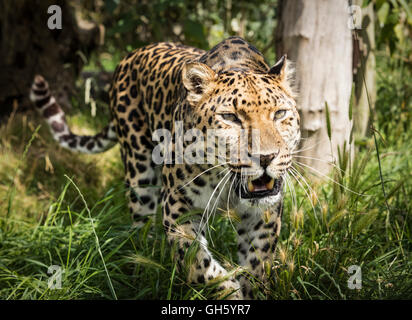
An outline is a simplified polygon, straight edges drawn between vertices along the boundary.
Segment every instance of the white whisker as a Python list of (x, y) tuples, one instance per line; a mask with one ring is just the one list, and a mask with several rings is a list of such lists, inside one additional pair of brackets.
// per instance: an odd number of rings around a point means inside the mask
[(306, 189), (297, 178), (292, 171), (289, 171), (290, 173), (295, 179), (304, 191), (308, 198), (311, 204), (315, 217), (316, 217), (316, 211), (314, 205), (310, 196)]
[(313, 170), (315, 172), (331, 181), (336, 184), (340, 186), (346, 190), (357, 195), (362, 196), (370, 196), (372, 195), (365, 194), (361, 194), (356, 192), (352, 190), (351, 190), (338, 182), (332, 179), (326, 175), (311, 167), (305, 164), (295, 161), (295, 164), (301, 167), (303, 166), (308, 168), (309, 169)]
[(286, 172), (285, 180), (289, 189), (291, 195), (292, 207), (292, 212), (294, 208), (297, 210), (297, 205), (296, 194), (293, 187), (293, 191), (292, 188), (290, 178), (288, 174), (288, 172)]
[[(232, 172), (230, 171), (226, 173), (226, 174), (222, 179), (217, 185), (214, 189), (205, 207), (199, 226), (199, 233), (201, 232), (203, 228), (202, 223), (206, 212), (206, 221), (205, 223), (206, 225), (209, 219), (208, 217), (209, 207), (210, 203), (215, 193), (219, 187), (221, 183), (225, 180), (226, 176), (230, 174)], [(224, 169), (227, 170), (229, 170), (229, 168)]]
[(295, 155), (292, 157), (297, 158), (301, 158), (314, 160), (324, 162), (322, 163), (326, 163), (330, 165), (331, 165), (342, 172), (342, 173), (345, 172), (344, 170), (340, 168), (334, 163), (330, 161), (318, 158), (311, 157), (305, 156)]
[(232, 182), (229, 188), (227, 200), (227, 209), (229, 221), (232, 226), (234, 231), (236, 231), (236, 229), (233, 224), (230, 216), (230, 210), (229, 212), (230, 208), (229, 207), (230, 195), (234, 182), (236, 182), (236, 174), (234, 174), (233, 177)]
[(291, 154), (295, 154), (306, 151), (310, 150), (314, 148), (320, 144), (326, 142), (324, 141), (320, 141), (315, 144), (306, 148), (302, 149), (295, 150), (292, 152), (291, 153)]
[(226, 162), (226, 163), (219, 164), (205, 170), (196, 176), (191, 180), (179, 188), (179, 190), (183, 188), (189, 184), (202, 175), (211, 170), (220, 166), (222, 166), (227, 164), (230, 162)]
[(320, 203), (319, 199), (316, 192), (311, 187), (304, 177), (297, 169), (292, 166), (292, 167), (289, 168), (302, 179), (305, 184), (312, 193), (316, 197), (317, 203)]
[[(212, 224), (214, 221), (215, 213), (217, 208), (218, 202), (219, 199), (221, 194), (225, 188), (226, 185), (229, 180), (230, 180), (231, 176), (229, 174), (229, 177), (224, 183), (217, 197), (216, 198), (214, 205), (212, 206), (211, 213), (213, 215)], [(226, 174), (225, 178), (227, 176)], [(230, 173), (232, 173), (231, 171)]]

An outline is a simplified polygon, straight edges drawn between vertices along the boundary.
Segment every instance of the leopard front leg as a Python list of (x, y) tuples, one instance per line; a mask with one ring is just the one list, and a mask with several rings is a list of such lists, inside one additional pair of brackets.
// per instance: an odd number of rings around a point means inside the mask
[(264, 210), (257, 208), (245, 208), (240, 212), (241, 222), (237, 225), (238, 241), (238, 250), (239, 264), (246, 269), (249, 276), (242, 276), (240, 282), (242, 289), (242, 293), (245, 298), (251, 299), (255, 298), (251, 282), (247, 277), (251, 277), (265, 286), (268, 282), (270, 274), (266, 273), (271, 270), (274, 262), (276, 246), (281, 226), (282, 202), (271, 208)]
[[(213, 257), (208, 248), (208, 244), (204, 232), (198, 230), (198, 223), (193, 220), (186, 220), (184, 215), (190, 212), (190, 200), (182, 195), (175, 192), (163, 192), (163, 224), (170, 244), (176, 248), (176, 257), (179, 266), (188, 271), (188, 281), (191, 283), (204, 284), (212, 283), (215, 281), (220, 281), (218, 288), (221, 297), (225, 297), (228, 299), (243, 299), (239, 283), (236, 279), (234, 275), (230, 275)], [(196, 252), (193, 259), (187, 259), (186, 254), (191, 248), (195, 248)]]

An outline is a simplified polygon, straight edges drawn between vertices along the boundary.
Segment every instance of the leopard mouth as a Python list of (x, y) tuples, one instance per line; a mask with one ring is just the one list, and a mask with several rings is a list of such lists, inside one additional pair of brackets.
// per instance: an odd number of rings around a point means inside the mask
[[(283, 178), (276, 179), (272, 178), (265, 173), (262, 176), (256, 179), (248, 178), (248, 179), (246, 184), (239, 183), (236, 191), (240, 198), (245, 199), (257, 199), (277, 195), (280, 191), (282, 186)], [(238, 179), (241, 179), (240, 175)]]

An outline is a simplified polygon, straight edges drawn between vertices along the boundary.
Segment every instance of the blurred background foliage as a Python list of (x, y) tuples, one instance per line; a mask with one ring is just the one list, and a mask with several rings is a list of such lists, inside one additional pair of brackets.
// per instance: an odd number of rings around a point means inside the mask
[[(234, 35), (238, 35), (254, 43), (272, 63), (275, 57), (273, 42), (273, 33), (276, 26), (277, 0), (242, 1), (206, 0), (113, 0), (97, 0), (88, 2), (78, 1), (74, 4), (85, 19), (93, 20), (105, 26), (106, 30), (105, 42), (101, 54), (104, 61), (110, 61), (114, 64), (127, 52), (149, 43), (161, 41), (175, 41), (198, 47), (207, 50), (213, 45), (225, 38)], [(111, 69), (113, 65), (103, 65)]]
[[(412, 120), (411, 116), (412, 76), (412, 2), (403, 0), (376, 0), (374, 3), (376, 15), (375, 27), (376, 33), (377, 83), (377, 102), (376, 107), (379, 124), (379, 128), (386, 137), (397, 137), (396, 141), (409, 130)], [(371, 0), (366, 0), (365, 4), (371, 2)]]

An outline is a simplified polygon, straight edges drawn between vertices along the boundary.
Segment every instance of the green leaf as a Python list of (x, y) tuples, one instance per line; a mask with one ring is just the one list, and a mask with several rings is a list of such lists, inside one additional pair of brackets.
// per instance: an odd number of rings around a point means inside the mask
[(386, 3), (386, 0), (376, 0), (375, 4), (376, 10), (379, 10), (384, 3)]
[(326, 100), (325, 103), (325, 111), (326, 115), (327, 131), (329, 139), (330, 141), (331, 139), (331, 128), (330, 115), (328, 105)]
[(349, 144), (351, 145), (353, 141), (354, 127), (352, 126), (349, 139)]
[(402, 25), (398, 23), (394, 28), (394, 32), (399, 41), (400, 44), (402, 45), (404, 42), (404, 29)]
[(380, 8), (377, 13), (377, 17), (380, 25), (382, 28), (385, 24), (389, 13), (390, 6), (388, 2), (384, 2)]

